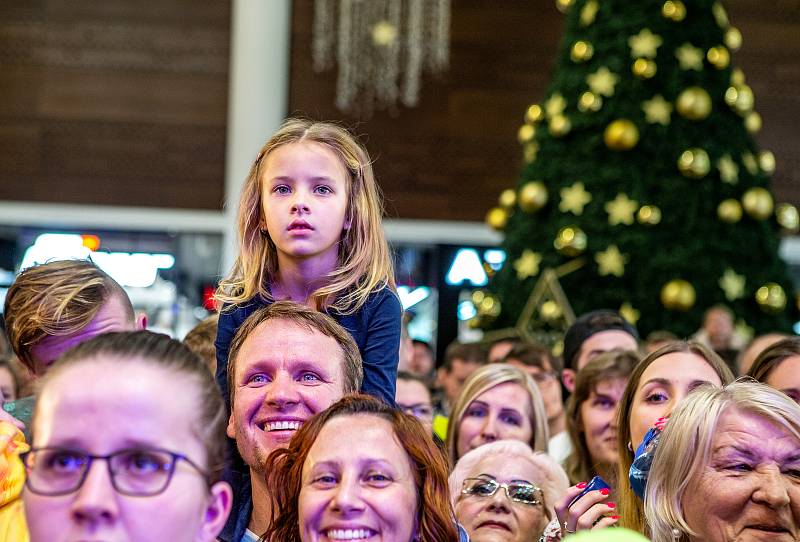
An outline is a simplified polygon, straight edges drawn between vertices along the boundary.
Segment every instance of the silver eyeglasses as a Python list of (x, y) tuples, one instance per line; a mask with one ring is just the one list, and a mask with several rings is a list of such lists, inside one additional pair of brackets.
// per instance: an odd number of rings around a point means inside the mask
[(543, 504), (543, 494), (541, 488), (529, 483), (515, 482), (507, 484), (497, 482), (496, 480), (484, 478), (469, 478), (464, 480), (461, 494), (480, 497), (490, 497), (494, 495), (499, 488), (504, 488), (507, 498), (513, 501), (532, 506)]
[(107, 455), (95, 455), (82, 451), (65, 448), (52, 447), (34, 448), (21, 455), (27, 471), (26, 485), (31, 492), (46, 496), (61, 496), (75, 492), (83, 485), (94, 460), (105, 460), (113, 488), (120, 494), (132, 496), (155, 496), (165, 491), (173, 476), (178, 461), (185, 461), (209, 482), (209, 474), (187, 457), (181, 454), (162, 449), (148, 448), (123, 449)]

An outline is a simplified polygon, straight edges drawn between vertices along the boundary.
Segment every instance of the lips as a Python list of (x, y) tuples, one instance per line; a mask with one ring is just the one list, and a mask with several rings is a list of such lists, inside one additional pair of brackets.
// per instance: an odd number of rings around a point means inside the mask
[(476, 529), (486, 528), (495, 529), (506, 530), (504, 531), (512, 532), (511, 528), (506, 524), (502, 522), (493, 520), (487, 520), (489, 521), (484, 521), (480, 523), (476, 526)]
[(372, 529), (366, 528), (338, 529), (329, 529), (324, 531), (326, 536), (331, 540), (365, 540), (374, 536), (378, 533)]
[(307, 222), (304, 220), (299, 220), (299, 219), (291, 222), (287, 229), (289, 231), (313, 231), (314, 228)]
[(261, 430), (266, 432), (283, 431), (295, 431), (299, 429), (303, 422), (297, 419), (270, 419), (272, 420), (267, 420), (257, 423), (257, 425)]

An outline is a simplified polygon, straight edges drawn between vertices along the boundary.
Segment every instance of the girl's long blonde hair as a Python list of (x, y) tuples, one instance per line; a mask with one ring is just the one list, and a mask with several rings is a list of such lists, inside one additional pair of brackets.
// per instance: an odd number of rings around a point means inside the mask
[(237, 217), (238, 255), (228, 276), (221, 281), (216, 292), (216, 302), (234, 305), (246, 302), (257, 295), (267, 301), (274, 301), (269, 288), (277, 277), (278, 263), (276, 248), (264, 225), (261, 176), (262, 166), (270, 152), (283, 145), (304, 141), (320, 143), (333, 151), (341, 160), (350, 177), (346, 221), (351, 225), (344, 232), (339, 243), (338, 266), (324, 278), (322, 285), (312, 292), (309, 299), (311, 305), (318, 310), (327, 309), (343, 314), (353, 314), (364, 304), (371, 293), (384, 287), (395, 288), (393, 267), (389, 248), (382, 229), (383, 206), (367, 151), (347, 130), (335, 124), (294, 118), (286, 120), (262, 148), (251, 168), (242, 190)]

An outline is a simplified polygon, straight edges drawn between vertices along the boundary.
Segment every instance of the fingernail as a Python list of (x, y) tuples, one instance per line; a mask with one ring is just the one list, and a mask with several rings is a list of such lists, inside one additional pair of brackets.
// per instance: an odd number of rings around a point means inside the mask
[(613, 515), (609, 517), (612, 518), (610, 519), (616, 520), (620, 519), (621, 516), (617, 515)]
[(666, 420), (666, 418), (665, 417), (661, 417), (656, 420), (659, 421)]
[(605, 488), (603, 488), (599, 490), (602, 496), (603, 495), (605, 496), (609, 495), (610, 492), (609, 489)]
[(616, 507), (616, 503), (612, 502), (607, 502), (609, 503), (606, 503), (608, 507), (613, 509), (614, 508)]
[(577, 484), (576, 487), (580, 489), (583, 489), (587, 487), (587, 482), (581, 482)]

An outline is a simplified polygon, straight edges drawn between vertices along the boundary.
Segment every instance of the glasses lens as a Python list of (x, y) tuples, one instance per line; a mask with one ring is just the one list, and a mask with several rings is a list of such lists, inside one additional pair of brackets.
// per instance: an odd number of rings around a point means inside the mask
[(169, 453), (157, 450), (124, 450), (112, 455), (110, 459), (110, 464), (117, 490), (131, 495), (144, 496), (157, 494), (164, 490), (169, 482), (173, 468), (174, 460), (173, 456)]
[(80, 485), (89, 462), (87, 454), (72, 450), (52, 448), (33, 451), (25, 457), (28, 474), (27, 481), (28, 487), (35, 493), (47, 495), (55, 495), (69, 493), (76, 490)]
[(510, 484), (508, 488), (510, 498), (516, 501), (527, 504), (537, 504), (540, 502), (539, 495), (539, 491), (535, 486), (527, 484)]
[(494, 494), (498, 486), (496, 482), (490, 480), (478, 479), (469, 479), (465, 481), (465, 490), (466, 494), (487, 497)]

